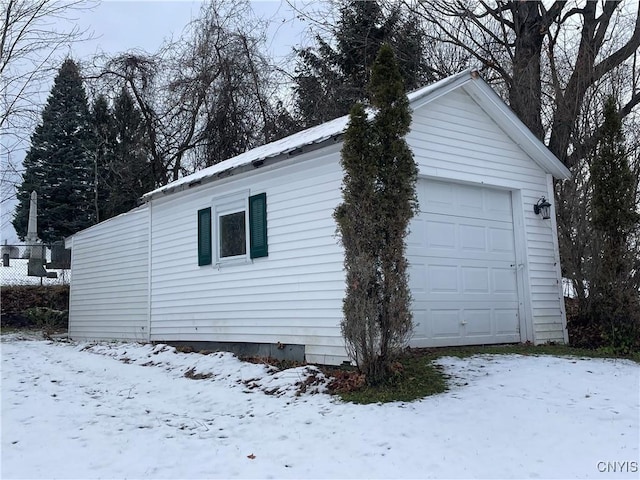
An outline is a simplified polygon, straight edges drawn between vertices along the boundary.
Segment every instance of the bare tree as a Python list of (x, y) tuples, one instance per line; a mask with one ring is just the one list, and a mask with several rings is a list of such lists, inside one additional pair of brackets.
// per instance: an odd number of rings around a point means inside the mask
[(626, 71), (627, 89), (620, 97), (625, 100), (618, 113), (624, 118), (640, 103), (640, 68), (637, 59), (640, 42), (640, 3), (633, 12), (622, 2), (614, 0), (594, 1), (576, 1), (558, 0), (553, 2), (498, 0), (493, 2), (465, 0), (429, 0), (417, 2), (408, 0), (409, 7), (423, 17), (435, 31), (435, 37), (466, 52), (482, 64), (490, 79), (498, 80), (505, 86), (510, 106), (525, 124), (540, 138), (546, 140), (551, 151), (570, 167), (595, 146), (598, 136), (597, 130), (575, 143), (574, 132), (586, 96), (621, 69)]
[(193, 170), (219, 162), (288, 133), (286, 111), (277, 103), (277, 85), (267, 58), (261, 51), (263, 44), (262, 26), (253, 18), (249, 3), (243, 0), (204, 4), (199, 17), (190, 23), (177, 41), (168, 42), (155, 54), (129, 52), (107, 60), (93, 78), (103, 83), (102, 90), (112, 90), (116, 86), (127, 88), (142, 114), (150, 150), (155, 185), (163, 185)]

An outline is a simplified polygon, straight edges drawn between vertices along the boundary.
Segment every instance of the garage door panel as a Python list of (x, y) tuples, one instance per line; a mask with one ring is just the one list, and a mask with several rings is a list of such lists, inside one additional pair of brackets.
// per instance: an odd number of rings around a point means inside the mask
[(511, 192), (479, 186), (420, 180), (418, 191), (421, 211), (412, 222), (407, 251), (410, 267), (409, 272), (413, 303), (414, 320), (416, 325), (412, 344), (417, 346), (442, 345), (463, 345), (519, 341), (518, 298), (511, 196)]
[(410, 224), (409, 233), (406, 240), (408, 250), (415, 246), (417, 247), (421, 247), (425, 244), (426, 240), (426, 220), (421, 217), (415, 217)]
[(414, 299), (418, 297), (422, 298), (426, 292), (427, 284), (427, 266), (423, 263), (412, 263), (409, 268), (409, 278), (408, 285)]
[(407, 244), (410, 249), (416, 247), (428, 249), (419, 253), (429, 256), (431, 248), (435, 251), (444, 249), (448, 250), (453, 254), (458, 250), (494, 252), (507, 252), (512, 254), (514, 250), (513, 241), (513, 228), (512, 224), (496, 221), (488, 221), (480, 219), (469, 219), (460, 217), (424, 214), (412, 224)]
[(515, 258), (513, 235), (513, 228), (502, 228), (488, 227), (487, 231), (489, 239), (489, 243), (487, 251), (498, 253), (506, 253)]
[[(518, 320), (518, 310), (513, 308), (503, 308), (505, 309), (496, 308), (494, 310), (495, 326), (495, 330), (497, 335), (509, 335), (513, 334), (513, 323)], [(519, 337), (512, 341), (520, 341)]]
[(512, 230), (512, 222), (502, 219), (486, 219), (480, 218), (459, 216), (459, 215), (435, 213), (424, 213), (419, 216), (427, 221), (427, 228), (429, 228), (429, 223), (436, 222), (444, 226), (452, 225), (457, 226), (461, 225), (474, 226), (485, 228), (489, 227), (491, 228)]
[(456, 337), (460, 335), (460, 311), (456, 310), (444, 309), (440, 310), (436, 309), (430, 309), (429, 316), (431, 319), (431, 330), (433, 338), (445, 338)]
[(481, 186), (422, 180), (417, 187), (420, 213), (437, 213), (447, 215), (458, 215), (462, 212), (463, 216), (481, 219), (511, 221), (511, 195), (509, 191), (491, 189)]
[(498, 294), (503, 294), (514, 295), (517, 300), (517, 295), (516, 272), (514, 268), (491, 268), (493, 293)]
[(480, 211), (484, 211), (484, 194), (483, 189), (476, 187), (478, 186), (462, 185), (462, 184), (456, 186), (455, 190), (457, 195), (456, 196), (457, 201), (456, 206), (463, 207), (466, 212)]
[(428, 182), (422, 181), (418, 183), (417, 194), (418, 192), (419, 207), (421, 212), (434, 211), (451, 210), (455, 209), (456, 201), (456, 197), (453, 184), (442, 182)]
[(489, 268), (484, 266), (480, 267), (462, 266), (460, 269), (462, 281), (462, 295), (471, 294), (473, 295), (481, 293), (485, 294), (489, 294), (491, 290), (490, 287), (490, 275)]
[[(423, 259), (418, 263), (410, 262), (409, 284), (414, 297), (424, 301), (441, 300), (473, 301), (480, 295), (485, 295), (489, 300), (502, 301), (517, 301), (516, 269), (508, 265), (487, 267), (482, 261), (474, 259), (466, 260), (466, 265), (451, 264), (450, 259)], [(439, 294), (446, 296), (438, 298)]]
[(489, 189), (483, 189), (485, 195), (484, 198), (486, 210), (491, 213), (491, 217), (497, 217), (504, 218), (508, 220), (512, 219), (511, 196), (510, 191)]
[(462, 311), (463, 324), (460, 326), (464, 331), (465, 336), (484, 337), (491, 337), (493, 333), (492, 322), (492, 313), (491, 309), (466, 309)]
[(502, 222), (483, 222), (482, 220), (451, 217), (446, 222), (444, 218), (436, 220), (429, 219), (427, 215), (422, 216), (412, 222), (410, 234), (407, 239), (407, 249), (408, 255), (426, 257), (431, 256), (444, 257), (474, 258), (480, 253), (503, 255), (505, 260), (511, 260), (515, 257), (513, 241), (513, 226)]
[(427, 249), (448, 250), (455, 252), (457, 248), (457, 238), (456, 225), (449, 222), (427, 220), (426, 229), (428, 233), (425, 240)]
[(479, 293), (485, 293), (493, 295), (517, 295), (516, 270), (509, 265), (489, 267), (478, 261), (470, 261), (463, 267), (459, 265), (453, 265), (442, 259), (423, 259), (422, 263), (410, 263), (409, 282), (413, 295), (427, 295), (425, 301), (430, 294), (449, 293), (457, 296), (470, 295), (475, 295)]
[(469, 251), (484, 252), (488, 250), (487, 232), (487, 228), (484, 226), (461, 224), (458, 226), (460, 238), (460, 250)]
[[(477, 302), (465, 308), (447, 308), (447, 304), (428, 306), (414, 310), (414, 336), (412, 340), (413, 346), (425, 340), (449, 338), (454, 340), (461, 337), (481, 343), (515, 342), (520, 340), (519, 329), (512, 325), (517, 324), (518, 314), (517, 309), (495, 307), (487, 302)], [(469, 342), (465, 344), (473, 344), (473, 341)], [(458, 344), (455, 340), (452, 344)]]
[(458, 269), (458, 265), (427, 265), (427, 287), (426, 292), (430, 294), (439, 293), (459, 294), (461, 289), (460, 288)]
[(480, 302), (490, 306), (513, 306), (517, 300), (517, 295), (507, 293), (496, 295), (498, 294), (486, 293), (478, 293), (462, 295), (448, 292), (438, 292), (434, 293), (421, 295), (419, 299), (421, 301), (425, 301), (430, 304), (433, 304), (438, 302), (457, 305), (460, 304), (466, 305), (471, 302)]

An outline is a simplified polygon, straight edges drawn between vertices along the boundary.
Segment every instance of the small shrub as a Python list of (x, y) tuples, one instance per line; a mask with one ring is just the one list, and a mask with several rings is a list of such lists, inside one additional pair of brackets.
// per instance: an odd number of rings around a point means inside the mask
[(26, 310), (25, 315), (30, 319), (32, 324), (43, 330), (45, 333), (50, 334), (62, 329), (66, 329), (68, 324), (68, 310), (57, 310), (46, 307), (34, 307)]
[(637, 325), (630, 321), (609, 325), (609, 328), (603, 328), (605, 344), (603, 348), (606, 353), (621, 355), (626, 355), (631, 354), (640, 350), (640, 339)]

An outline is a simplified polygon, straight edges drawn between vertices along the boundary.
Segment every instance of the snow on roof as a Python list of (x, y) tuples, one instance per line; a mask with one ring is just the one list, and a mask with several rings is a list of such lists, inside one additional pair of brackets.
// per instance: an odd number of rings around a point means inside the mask
[[(186, 185), (194, 183), (199, 183), (206, 179), (220, 174), (256, 162), (286, 154), (309, 145), (318, 144), (343, 133), (347, 127), (350, 116), (346, 115), (302, 131), (271, 143), (260, 146), (224, 161), (193, 173), (143, 195), (142, 200), (147, 202), (160, 193), (170, 193), (177, 190)], [(413, 102), (462, 78), (471, 78), (471, 70), (467, 69), (457, 74), (438, 81), (408, 94), (409, 103)]]

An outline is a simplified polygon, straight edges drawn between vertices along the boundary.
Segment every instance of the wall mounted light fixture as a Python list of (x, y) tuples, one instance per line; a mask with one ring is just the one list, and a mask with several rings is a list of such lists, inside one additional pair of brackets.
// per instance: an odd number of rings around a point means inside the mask
[(550, 210), (551, 204), (547, 200), (543, 195), (534, 206), (534, 214), (541, 214), (543, 219), (550, 219)]

